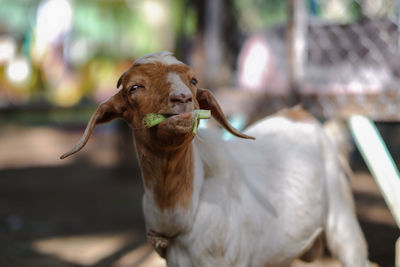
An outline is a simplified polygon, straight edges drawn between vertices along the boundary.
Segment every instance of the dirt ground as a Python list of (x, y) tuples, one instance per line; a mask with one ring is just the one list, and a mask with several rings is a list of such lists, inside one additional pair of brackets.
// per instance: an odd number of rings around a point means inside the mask
[[(44, 267), (113, 266), (117, 267), (130, 266), (164, 266), (164, 262), (157, 257), (146, 243), (143, 218), (141, 207), (142, 184), (134, 157), (123, 155), (117, 149), (121, 147), (121, 138), (112, 133), (109, 127), (100, 127), (81, 155), (62, 161), (57, 158), (69, 149), (79, 137), (80, 129), (60, 129), (48, 127), (35, 127), (5, 126), (0, 129), (0, 267)], [(374, 181), (368, 173), (359, 156), (355, 153), (352, 162), (356, 175), (352, 181), (358, 216), (369, 245), (370, 259), (383, 267), (394, 266), (394, 244), (400, 233)], [(313, 264), (294, 263), (294, 267), (339, 266), (337, 262), (330, 260), (327, 254), (323, 259)], [(132, 143), (122, 143), (128, 151), (132, 151)]]

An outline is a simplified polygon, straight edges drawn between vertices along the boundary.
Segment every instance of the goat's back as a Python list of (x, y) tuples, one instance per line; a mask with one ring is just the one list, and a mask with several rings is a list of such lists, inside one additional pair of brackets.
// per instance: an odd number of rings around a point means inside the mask
[(324, 155), (320, 145), (320, 132), (322, 128), (316, 123), (294, 121), (280, 116), (273, 116), (258, 122), (244, 132), (257, 138), (253, 140), (234, 139), (225, 143), (209, 133), (199, 133), (200, 153), (208, 171), (204, 183), (194, 230), (198, 234), (209, 237), (202, 239), (205, 243), (210, 240), (217, 242), (210, 247), (218, 247), (225, 253), (224, 258), (233, 262), (237, 262), (238, 255), (243, 257), (246, 266), (259, 266), (266, 262), (272, 266), (286, 263), (303, 252), (321, 232), (324, 224), (326, 207)]

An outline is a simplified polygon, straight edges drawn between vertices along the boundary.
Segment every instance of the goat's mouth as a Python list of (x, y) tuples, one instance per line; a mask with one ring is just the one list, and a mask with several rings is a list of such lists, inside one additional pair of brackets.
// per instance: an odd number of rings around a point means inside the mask
[(180, 119), (187, 119), (191, 117), (192, 114), (193, 116), (193, 111), (189, 112), (181, 113), (161, 113), (159, 114), (163, 116), (167, 119), (177, 118)]
[(159, 126), (161, 127), (170, 126), (177, 127), (178, 129), (176, 130), (183, 130), (187, 131), (192, 129), (194, 120), (194, 113), (192, 112), (185, 112), (187, 113), (175, 114), (164, 114), (162, 115), (166, 117), (166, 120), (162, 121)]
[(148, 128), (158, 125), (162, 129), (164, 128), (169, 131), (187, 133), (191, 128), (194, 135), (196, 135), (199, 119), (208, 119), (212, 116), (210, 110), (204, 110), (199, 109), (188, 112), (180, 113), (155, 113), (147, 114), (143, 120), (144, 125)]
[(154, 114), (147, 114), (143, 121), (144, 125), (149, 128), (157, 126), (158, 131), (174, 133), (175, 134), (185, 134), (192, 130), (194, 125), (194, 120), (195, 116), (193, 111), (189, 112), (179, 113), (171, 113), (161, 112)]

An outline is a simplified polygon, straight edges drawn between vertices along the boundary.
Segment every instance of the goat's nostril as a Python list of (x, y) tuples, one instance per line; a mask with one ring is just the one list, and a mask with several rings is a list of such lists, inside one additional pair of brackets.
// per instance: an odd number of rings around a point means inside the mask
[(172, 103), (177, 103), (175, 104), (184, 103), (183, 99), (179, 97), (171, 97), (170, 100)]
[(194, 101), (193, 100), (191, 95), (179, 94), (174, 94), (170, 96), (170, 102), (177, 104), (182, 104), (190, 102)]

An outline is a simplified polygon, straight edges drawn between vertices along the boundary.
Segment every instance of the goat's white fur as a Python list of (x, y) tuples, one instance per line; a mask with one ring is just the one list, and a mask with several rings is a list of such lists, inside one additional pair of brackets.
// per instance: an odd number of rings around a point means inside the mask
[(159, 62), (166, 65), (180, 64), (184, 64), (182, 62), (176, 59), (173, 55), (173, 53), (166, 51), (161, 51), (163, 52), (151, 53), (153, 54), (148, 54), (140, 58), (135, 61), (135, 65), (151, 63)]
[(171, 86), (173, 89), (171, 93), (172, 94), (177, 94), (192, 95), (191, 91), (190, 90), (187, 85), (183, 82), (181, 78), (177, 73), (171, 72), (167, 74), (167, 83), (168, 81), (171, 85)]
[[(317, 236), (324, 232), (331, 252), (347, 267), (368, 267), (367, 250), (365, 241), (354, 212), (352, 195), (344, 173), (339, 163), (336, 150), (329, 142), (319, 124), (315, 122), (297, 122), (278, 115), (262, 120), (251, 127), (244, 133), (256, 137), (256, 141), (237, 139), (227, 142), (221, 141), (218, 135), (205, 130), (199, 132), (193, 143), (195, 158), (195, 180), (191, 206), (188, 210), (176, 209), (160, 212), (154, 202), (151, 191), (145, 190), (143, 205), (147, 228), (171, 236), (178, 234), (170, 243), (167, 253), (168, 266), (266, 266), (286, 266), (309, 247)], [(274, 210), (268, 209), (263, 201), (270, 202)]]

